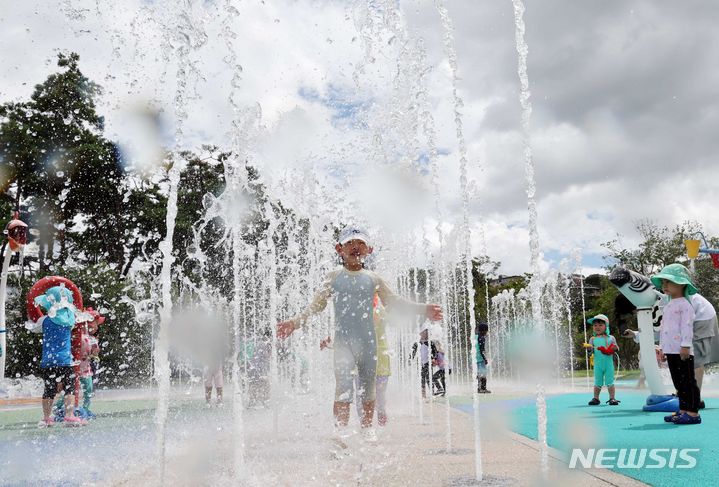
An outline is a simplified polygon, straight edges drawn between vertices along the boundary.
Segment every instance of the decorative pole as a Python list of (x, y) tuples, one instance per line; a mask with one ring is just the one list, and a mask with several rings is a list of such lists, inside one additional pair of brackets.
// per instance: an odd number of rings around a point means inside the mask
[(0, 384), (5, 378), (5, 368), (7, 353), (7, 337), (6, 314), (5, 310), (7, 281), (12, 253), (20, 251), (27, 241), (27, 225), (19, 219), (19, 212), (15, 211), (11, 220), (2, 233), (7, 237), (7, 242), (3, 243), (4, 254), (2, 268), (2, 272), (0, 275)]

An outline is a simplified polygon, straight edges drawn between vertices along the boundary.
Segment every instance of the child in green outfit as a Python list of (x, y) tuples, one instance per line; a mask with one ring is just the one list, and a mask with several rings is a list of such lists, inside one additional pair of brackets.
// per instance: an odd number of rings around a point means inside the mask
[(589, 344), (585, 344), (585, 348), (591, 348), (594, 355), (594, 376), (595, 380), (594, 389), (594, 398), (587, 404), (592, 405), (596, 405), (600, 404), (599, 397), (602, 386), (607, 386), (610, 398), (608, 402), (609, 405), (618, 405), (620, 401), (615, 400), (614, 371), (614, 366), (613, 357), (615, 352), (619, 350), (615, 337), (609, 334), (609, 320), (606, 315), (600, 314), (588, 320), (593, 327), (594, 336), (589, 340)]

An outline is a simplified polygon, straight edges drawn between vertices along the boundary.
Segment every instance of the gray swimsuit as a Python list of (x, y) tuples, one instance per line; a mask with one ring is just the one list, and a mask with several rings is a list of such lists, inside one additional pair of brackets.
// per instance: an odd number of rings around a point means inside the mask
[(309, 316), (323, 310), (327, 304), (328, 298), (332, 297), (335, 314), (334, 369), (336, 381), (335, 401), (351, 403), (353, 387), (352, 371), (356, 367), (358, 371), (358, 391), (363, 402), (375, 400), (375, 383), (377, 360), (377, 347), (373, 313), (373, 304), (375, 292), (389, 309), (403, 308), (416, 314), (423, 313), (427, 307), (402, 299), (393, 293), (382, 278), (369, 270), (352, 271), (342, 268), (330, 273), (308, 309), (294, 320), (303, 325)]

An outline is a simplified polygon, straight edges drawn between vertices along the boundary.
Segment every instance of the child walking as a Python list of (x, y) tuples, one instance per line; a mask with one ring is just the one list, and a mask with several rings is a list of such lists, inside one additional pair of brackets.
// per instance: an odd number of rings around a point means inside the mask
[(333, 301), (335, 318), (334, 369), (336, 384), (333, 412), (337, 429), (342, 430), (348, 425), (353, 383), (352, 370), (357, 367), (362, 410), (361, 422), (363, 435), (367, 441), (376, 441), (376, 435), (372, 427), (376, 399), (377, 338), (373, 316), (373, 296), (377, 293), (382, 303), (390, 309), (398, 309), (417, 314), (423, 314), (432, 320), (440, 320), (442, 316), (441, 307), (433, 304), (420, 304), (405, 300), (396, 295), (380, 276), (364, 268), (364, 261), (373, 250), (367, 232), (355, 227), (348, 227), (342, 231), (335, 248), (342, 261), (342, 268), (331, 272), (307, 309), (296, 317), (277, 324), (277, 334), (279, 338), (287, 338), (297, 329), (305, 325), (309, 317), (324, 310), (329, 300)]
[(485, 322), (481, 322), (476, 325), (475, 333), (477, 337), (476, 359), (477, 369), (477, 380), (478, 382), (477, 393), (491, 393), (491, 391), (487, 389), (488, 361), (485, 350), (486, 346), (486, 337), (488, 333), (488, 324)]
[(594, 358), (594, 395), (593, 399), (589, 401), (588, 405), (600, 405), (599, 397), (602, 386), (607, 386), (610, 398), (607, 402), (610, 406), (618, 405), (620, 401), (616, 400), (615, 396), (614, 375), (614, 362), (613, 357), (615, 352), (619, 350), (615, 337), (609, 334), (609, 320), (605, 314), (599, 314), (588, 320), (588, 323), (593, 326), (593, 337), (589, 339), (589, 344), (585, 344), (585, 348), (591, 348)]
[(693, 324), (695, 320), (695, 312), (690, 301), (690, 296), (696, 294), (697, 290), (691, 281), (688, 270), (683, 265), (675, 263), (664, 267), (660, 273), (651, 277), (652, 283), (670, 297), (669, 303), (664, 307), (662, 322), (660, 329), (660, 347), (667, 361), (671, 377), (679, 399), (679, 411), (664, 417), (665, 421), (681, 425), (701, 423), (701, 418), (698, 413), (700, 397), (700, 392), (696, 381), (694, 369), (693, 331)]
[(436, 342), (436, 348), (437, 352), (433, 361), (433, 365), (437, 367), (437, 371), (432, 374), (432, 379), (435, 389), (434, 395), (445, 397), (446, 393), (446, 382), (445, 378), (446, 374), (451, 373), (451, 370), (449, 369), (444, 350), (440, 342)]
[(426, 389), (432, 387), (430, 377), (432, 376), (430, 368), (436, 358), (437, 352), (436, 343), (429, 340), (429, 327), (426, 322), (421, 330), (419, 342), (414, 343), (410, 357), (410, 361), (414, 359), (418, 349), (420, 353), (421, 371), (421, 391), (423, 399), (427, 399)]

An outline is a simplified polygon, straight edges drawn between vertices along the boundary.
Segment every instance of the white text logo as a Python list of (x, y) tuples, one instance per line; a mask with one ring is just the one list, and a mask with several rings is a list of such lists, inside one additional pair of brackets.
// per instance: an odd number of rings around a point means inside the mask
[(568, 468), (603, 468), (636, 469), (644, 468), (651, 469), (673, 468), (680, 469), (690, 469), (696, 467), (696, 454), (701, 450), (688, 448), (679, 449), (675, 448), (607, 448), (595, 449), (591, 448), (585, 450), (576, 448), (572, 450)]

